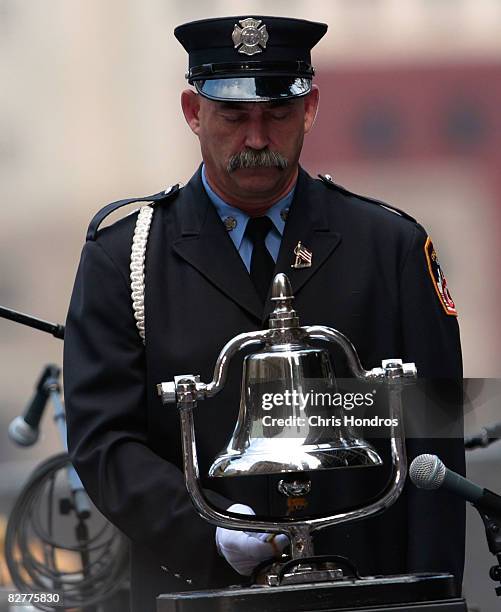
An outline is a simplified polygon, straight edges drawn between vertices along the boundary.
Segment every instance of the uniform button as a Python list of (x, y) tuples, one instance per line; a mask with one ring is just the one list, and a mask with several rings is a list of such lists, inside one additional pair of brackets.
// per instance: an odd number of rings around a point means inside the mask
[(237, 227), (237, 220), (230, 216), (224, 219), (224, 224), (227, 231), (231, 231)]

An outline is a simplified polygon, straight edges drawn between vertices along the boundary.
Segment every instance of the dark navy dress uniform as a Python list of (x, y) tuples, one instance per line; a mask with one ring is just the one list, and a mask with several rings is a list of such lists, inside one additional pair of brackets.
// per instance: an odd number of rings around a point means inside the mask
[[(97, 507), (131, 539), (132, 610), (155, 610), (154, 598), (158, 593), (231, 585), (244, 581), (217, 553), (214, 538), (215, 527), (202, 520), (193, 508), (184, 484), (179, 421), (176, 409), (163, 407), (155, 386), (182, 373), (200, 374), (203, 381), (210, 381), (216, 359), (223, 345), (237, 334), (266, 327), (271, 304), (263, 306), (245, 266), (203, 186), (200, 168), (185, 187), (156, 195), (145, 264), (145, 344), (139, 336), (131, 305), (130, 252), (137, 214), (130, 215), (108, 227), (96, 230), (104, 213), (91, 225), (81, 258), (66, 323), (64, 373), (69, 448), (77, 471)], [(379, 366), (382, 358), (399, 357), (416, 363), (420, 377), (462, 378), (462, 368), (457, 319), (446, 311), (430, 272), (426, 231), (410, 217), (353, 194), (326, 180), (313, 179), (301, 169), (274, 270), (289, 275), (302, 325), (330, 325), (347, 335), (357, 348), (364, 368)], [(464, 556), (464, 503), (443, 492), (428, 493), (407, 485), (400, 499), (385, 513), (358, 523), (323, 530), (315, 535), (315, 551), (344, 554), (355, 562), (362, 574), (387, 574), (414, 571), (453, 571), (460, 589)], [(237, 419), (242, 358), (232, 361), (228, 383), (219, 395), (200, 404), (195, 414), (198, 453), (202, 476), (227, 441)], [(365, 470), (334, 470), (315, 473), (308, 511), (313, 515), (363, 503), (385, 485), (388, 467)], [(225, 508), (235, 502), (249, 504), (258, 514), (285, 514), (284, 499), (277, 491), (278, 476), (202, 480), (212, 502)], [(409, 458), (423, 452), (437, 453), (450, 469), (464, 473), (461, 408), (455, 401), (445, 405), (442, 421), (456, 431), (457, 437), (434, 439), (425, 420), (420, 424), (426, 437), (407, 440)], [(294, 250), (300, 240), (313, 255), (310, 268), (294, 269)], [(347, 375), (345, 362), (335, 352), (331, 353), (337, 375)], [(268, 48), (274, 31), (265, 16), (262, 24), (268, 23)], [(242, 18), (228, 18), (232, 29)]]

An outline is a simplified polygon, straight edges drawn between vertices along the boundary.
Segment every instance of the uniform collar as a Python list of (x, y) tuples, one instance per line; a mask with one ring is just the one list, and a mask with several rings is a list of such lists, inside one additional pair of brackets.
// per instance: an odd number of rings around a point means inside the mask
[[(201, 176), (203, 185), (210, 200), (213, 204), (219, 216), (223, 222), (230, 216), (237, 222), (235, 229), (231, 230), (230, 235), (237, 249), (239, 249), (244, 235), (249, 216), (241, 210), (227, 203), (219, 196), (215, 193), (208, 183), (205, 171), (205, 166), (203, 163)], [(281, 212), (289, 209), (293, 199), (296, 184), (287, 195), (274, 204), (271, 208), (266, 211), (266, 215), (271, 219), (278, 232), (283, 235), (286, 221), (282, 218), (287, 216)]]
[[(172, 226), (170, 216), (165, 216), (166, 241), (171, 241), (172, 250), (233, 301), (266, 326), (266, 321), (273, 306), (268, 299), (265, 310), (241, 257), (230, 238), (231, 232), (226, 231), (202, 183), (201, 166), (190, 181), (184, 186), (174, 204), (176, 223)], [(295, 192), (282, 239), (274, 273), (283, 272), (289, 276), (294, 296), (298, 294), (341, 242), (341, 236), (335, 227), (343, 221), (342, 207), (332, 205), (342, 201), (337, 193), (325, 187), (321, 181), (314, 180), (300, 167)], [(291, 266), (295, 260), (295, 249), (300, 241), (313, 255), (313, 262), (310, 268), (297, 269)], [(172, 227), (176, 227), (176, 236), (171, 235)]]

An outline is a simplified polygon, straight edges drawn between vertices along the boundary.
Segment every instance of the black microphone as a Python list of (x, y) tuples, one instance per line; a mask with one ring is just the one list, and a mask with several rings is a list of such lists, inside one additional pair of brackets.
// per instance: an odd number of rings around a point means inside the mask
[(481, 487), (453, 471), (448, 469), (440, 459), (436, 455), (426, 454), (422, 454), (415, 458), (410, 465), (409, 474), (411, 480), (416, 487), (429, 490), (434, 490), (442, 488), (470, 502), (481, 512), (501, 514), (501, 497), (489, 490)]
[(39, 424), (44, 412), (50, 390), (50, 384), (57, 384), (60, 372), (59, 366), (51, 365), (46, 366), (35, 388), (35, 392), (30, 403), (22, 416), (17, 416), (10, 424), (8, 428), (8, 437), (15, 443), (21, 446), (31, 446), (36, 442), (39, 436)]

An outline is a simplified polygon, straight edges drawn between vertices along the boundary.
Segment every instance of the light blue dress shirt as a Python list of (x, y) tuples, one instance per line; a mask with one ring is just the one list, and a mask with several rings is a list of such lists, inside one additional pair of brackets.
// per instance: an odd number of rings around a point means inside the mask
[[(205, 167), (203, 164), (202, 169), (202, 181), (209, 198), (215, 207), (218, 214), (223, 221), (231, 216), (237, 223), (235, 228), (228, 232), (248, 271), (250, 271), (251, 260), (253, 245), (250, 239), (245, 235), (245, 231), (249, 217), (246, 213), (239, 209), (228, 204), (217, 195), (212, 189), (208, 183), (205, 172)], [(266, 211), (266, 215), (271, 219), (273, 226), (269, 232), (265, 240), (266, 247), (276, 262), (285, 225), (281, 215), (282, 210), (289, 209), (294, 195), (295, 185), (288, 194)]]

